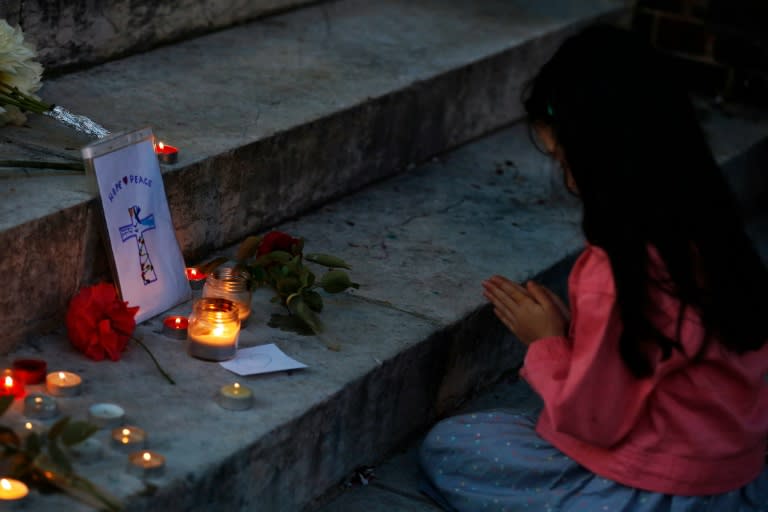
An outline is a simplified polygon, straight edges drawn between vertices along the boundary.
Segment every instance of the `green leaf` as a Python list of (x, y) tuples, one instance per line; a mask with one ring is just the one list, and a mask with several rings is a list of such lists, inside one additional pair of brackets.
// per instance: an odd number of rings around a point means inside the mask
[(271, 264), (276, 263), (285, 264), (289, 262), (294, 256), (288, 252), (278, 250), (263, 255), (256, 259), (253, 265), (265, 267)]
[(351, 287), (356, 288), (360, 287), (357, 283), (353, 283), (346, 272), (341, 270), (330, 270), (321, 277), (320, 285), (327, 293), (339, 293)]
[(69, 417), (64, 417), (59, 420), (52, 426), (48, 432), (48, 438), (51, 442), (55, 442), (57, 438), (61, 435), (70, 419)]
[(268, 323), (269, 327), (277, 328), (283, 331), (296, 333), (302, 335), (313, 335), (315, 334), (301, 319), (294, 315), (278, 314), (273, 314)]
[(236, 259), (241, 262), (246, 260), (252, 257), (257, 253), (259, 244), (260, 244), (264, 236), (249, 236), (244, 240), (240, 246), (236, 255)]
[(225, 263), (229, 261), (227, 257), (218, 257), (205, 263), (197, 267), (198, 271), (202, 272), (204, 274), (209, 274), (213, 272), (217, 268)]
[(305, 255), (305, 260), (322, 265), (331, 268), (341, 268), (352, 269), (345, 261), (340, 258), (331, 255), (316, 253)]
[(39, 454), (42, 448), (42, 441), (38, 433), (32, 431), (27, 437), (25, 441), (25, 451), (29, 457), (34, 458)]
[(73, 474), (73, 468), (66, 455), (57, 442), (55, 440), (48, 443), (48, 455), (55, 466), (59, 468), (59, 472), (69, 475)]
[(287, 277), (277, 281), (276, 286), (276, 291), (280, 294), (286, 296), (298, 292), (301, 287), (301, 283), (299, 281), (296, 277)]
[(2, 395), (4, 396), (0, 396), (0, 416), (2, 416), (11, 405), (13, 403), (14, 397), (11, 395)]
[(311, 290), (304, 290), (302, 293), (302, 297), (304, 301), (311, 310), (317, 313), (322, 312), (323, 306), (323, 302), (322, 298), (319, 293)]
[(62, 442), (67, 446), (71, 446), (80, 443), (92, 435), (100, 429), (96, 426), (85, 421), (74, 421), (65, 425), (61, 437)]
[(301, 296), (296, 296), (288, 303), (288, 307), (291, 312), (298, 317), (316, 334), (322, 332), (322, 323), (315, 313), (309, 307)]
[(14, 430), (8, 427), (0, 425), (0, 444), (10, 447), (12, 446), (18, 448), (21, 443), (19, 437)]

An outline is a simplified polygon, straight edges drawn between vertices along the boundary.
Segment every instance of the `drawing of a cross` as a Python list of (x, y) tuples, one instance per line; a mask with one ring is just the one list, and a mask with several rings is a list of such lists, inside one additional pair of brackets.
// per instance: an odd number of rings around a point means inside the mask
[(131, 220), (131, 224), (119, 227), (119, 229), (123, 243), (132, 238), (136, 239), (139, 255), (139, 259), (141, 271), (141, 276), (145, 286), (157, 280), (157, 277), (147, 250), (143, 234), (149, 230), (155, 229), (154, 215), (152, 214), (140, 219), (140, 207), (134, 205), (128, 209)]

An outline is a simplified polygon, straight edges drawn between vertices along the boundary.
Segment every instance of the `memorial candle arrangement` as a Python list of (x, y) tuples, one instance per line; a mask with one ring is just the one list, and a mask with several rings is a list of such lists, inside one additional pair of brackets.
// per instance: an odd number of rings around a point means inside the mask
[(23, 381), (15, 375), (14, 371), (10, 369), (7, 369), (2, 372), (2, 376), (0, 378), (0, 395), (7, 396), (9, 395), (15, 398), (22, 398), (25, 394), (25, 387)]
[(48, 374), (46, 378), (46, 388), (51, 395), (63, 397), (69, 397), (78, 395), (80, 392), (82, 381), (81, 377), (73, 372), (63, 371), (56, 371)]
[(173, 164), (177, 163), (179, 153), (178, 148), (166, 144), (162, 142), (158, 142), (154, 147), (157, 156), (159, 161), (164, 164)]
[(219, 298), (201, 298), (194, 303), (192, 314), (189, 319), (188, 336), (188, 353), (194, 357), (206, 360), (217, 361), (223, 361), (233, 358), (237, 351), (240, 328), (240, 322), (238, 314), (238, 307), (230, 300)]
[(248, 276), (247, 274), (231, 267), (219, 267), (212, 273), (208, 275), (203, 288), (202, 297), (207, 298), (221, 298), (230, 300), (236, 304), (238, 309), (238, 314), (241, 326), (246, 324), (251, 312), (251, 307), (252, 293), (249, 287)]

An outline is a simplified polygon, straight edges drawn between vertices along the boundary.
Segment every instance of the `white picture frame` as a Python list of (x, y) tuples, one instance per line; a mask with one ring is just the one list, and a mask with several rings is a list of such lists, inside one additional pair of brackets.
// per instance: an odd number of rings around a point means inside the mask
[(135, 322), (140, 323), (190, 299), (192, 294), (185, 270), (186, 266), (177, 240), (168, 204), (158, 160), (154, 150), (154, 139), (151, 127), (115, 134), (88, 145), (81, 150), (87, 174), (93, 177), (100, 200), (103, 221), (102, 231), (106, 244), (116, 286), (121, 297), (130, 306), (139, 306)]

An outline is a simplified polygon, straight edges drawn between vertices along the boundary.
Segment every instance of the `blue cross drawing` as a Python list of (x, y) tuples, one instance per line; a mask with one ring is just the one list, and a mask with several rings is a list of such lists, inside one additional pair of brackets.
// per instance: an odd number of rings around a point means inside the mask
[(143, 218), (140, 217), (140, 207), (135, 205), (128, 209), (131, 220), (131, 224), (126, 225), (119, 228), (120, 233), (123, 243), (132, 238), (136, 239), (139, 255), (139, 259), (143, 284), (147, 285), (157, 280), (157, 277), (147, 250), (144, 238), (143, 233), (149, 230), (155, 229), (155, 222), (153, 213)]

